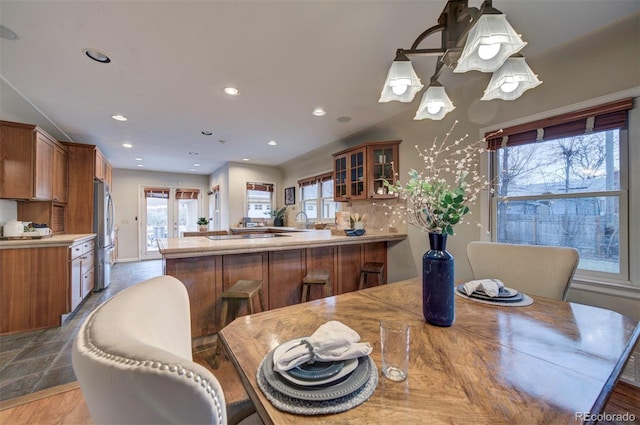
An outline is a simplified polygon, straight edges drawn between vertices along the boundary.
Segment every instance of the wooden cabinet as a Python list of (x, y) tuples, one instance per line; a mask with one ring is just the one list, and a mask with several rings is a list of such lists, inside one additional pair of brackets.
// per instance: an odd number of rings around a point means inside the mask
[(54, 147), (53, 162), (53, 187), (52, 198), (54, 202), (66, 203), (68, 199), (68, 155), (67, 150), (57, 145)]
[(69, 304), (71, 307), (69, 311), (75, 310), (82, 300), (90, 294), (94, 288), (95, 254), (95, 243), (94, 240), (72, 245), (69, 249), (70, 266), (69, 269)]
[(112, 169), (111, 165), (103, 154), (100, 150), (96, 148), (95, 157), (95, 179), (107, 182), (111, 187), (111, 179)]
[(394, 171), (399, 169), (399, 149), (400, 139), (395, 141), (373, 142), (363, 144), (334, 154), (334, 201), (342, 202), (372, 198), (382, 199), (395, 197), (388, 194), (383, 185), (385, 180), (392, 184), (396, 181)]
[(93, 232), (93, 217), (94, 207), (93, 203), (94, 189), (94, 180), (106, 180), (111, 186), (111, 166), (95, 145), (75, 143), (65, 143), (68, 153), (68, 200), (65, 225), (67, 233), (76, 233), (81, 234)]
[(67, 233), (87, 234), (93, 232), (93, 205), (94, 187), (96, 147), (93, 145), (74, 143), (67, 143), (68, 157), (69, 164), (68, 168), (69, 172), (68, 199), (68, 206), (65, 218), (65, 226)]
[(66, 233), (65, 222), (65, 217), (67, 205), (54, 202), (30, 201), (19, 201), (17, 204), (17, 219), (21, 221), (28, 221), (47, 224), (51, 229), (54, 234), (62, 234)]
[(1, 161), (0, 174), (0, 198), (15, 199), (25, 199), (49, 201), (66, 202), (66, 197), (64, 193), (64, 183), (67, 177), (67, 165), (64, 159), (65, 153), (65, 148), (37, 126), (4, 121), (0, 121), (0, 157)]
[(94, 282), (94, 240), (86, 240), (70, 245), (66, 244), (55, 246), (25, 247), (5, 249), (0, 249), (0, 306), (0, 334), (18, 332), (60, 326), (64, 317), (76, 309), (83, 299), (92, 293)]
[(61, 317), (68, 312), (68, 269), (64, 266), (68, 261), (68, 246), (51, 247), (0, 249), (0, 307), (0, 334), (10, 333), (59, 326), (61, 322)]
[(33, 198), (40, 200), (53, 200), (53, 168), (55, 143), (50, 137), (39, 131), (36, 131), (35, 157), (34, 172), (34, 193)]

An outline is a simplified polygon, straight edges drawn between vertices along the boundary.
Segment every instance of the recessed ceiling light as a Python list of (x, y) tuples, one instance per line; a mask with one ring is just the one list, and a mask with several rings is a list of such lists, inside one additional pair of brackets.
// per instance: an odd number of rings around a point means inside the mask
[(213, 133), (210, 131), (201, 131), (201, 134), (207, 136), (211, 136)]
[(142, 161), (143, 159), (138, 157), (134, 159), (136, 160), (134, 161)]
[(122, 146), (126, 148), (132, 148), (133, 145), (129, 143), (123, 143)]
[(193, 166), (196, 167), (200, 167), (201, 164), (197, 163), (194, 163)]
[(118, 114), (112, 116), (113, 119), (119, 121), (127, 121), (127, 118), (122, 115)]
[(239, 95), (239, 91), (237, 88), (233, 87), (225, 87), (224, 89), (224, 93), (229, 94), (227, 95), (235, 96)]
[(84, 48), (83, 53), (91, 59), (100, 63), (110, 63), (111, 61), (109, 57), (105, 54), (95, 49), (85, 49)]
[(351, 121), (352, 118), (348, 116), (341, 116), (336, 119), (337, 121), (343, 123)]
[(248, 158), (242, 158), (242, 161), (250, 161), (250, 159)]
[(267, 143), (267, 144), (271, 146), (276, 146), (277, 144), (277, 142), (273, 140), (272, 140)]
[(313, 115), (318, 116), (318, 117), (326, 115), (328, 113), (322, 108), (317, 108), (313, 110)]
[(190, 169), (189, 171), (193, 172), (197, 171), (195, 169)]
[(144, 165), (142, 164), (137, 164), (138, 167), (144, 167)]
[(8, 40), (17, 40), (18, 38), (17, 34), (13, 31), (7, 27), (3, 26), (5, 25), (0, 25), (0, 38)]

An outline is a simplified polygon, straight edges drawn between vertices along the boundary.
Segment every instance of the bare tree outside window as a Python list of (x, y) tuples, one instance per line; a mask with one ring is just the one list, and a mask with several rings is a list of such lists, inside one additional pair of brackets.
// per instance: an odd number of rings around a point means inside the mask
[(619, 219), (620, 161), (619, 129), (500, 148), (495, 153), (497, 170), (495, 175), (497, 183), (494, 200), (497, 212), (496, 241), (503, 242), (542, 245), (571, 246), (579, 249), (581, 258), (580, 268), (590, 270), (614, 273), (620, 273)]

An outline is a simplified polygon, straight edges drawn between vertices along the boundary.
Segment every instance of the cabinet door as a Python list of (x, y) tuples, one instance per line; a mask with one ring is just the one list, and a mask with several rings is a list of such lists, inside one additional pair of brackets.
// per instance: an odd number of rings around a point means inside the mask
[(75, 310), (75, 308), (79, 305), (83, 298), (82, 295), (82, 257), (77, 257), (71, 261), (70, 270), (70, 299), (71, 311)]
[(385, 180), (393, 185), (397, 178), (395, 174), (398, 170), (398, 162), (399, 154), (398, 143), (386, 145), (373, 145), (368, 147), (369, 179), (369, 197), (376, 198), (392, 198), (396, 195), (389, 194), (387, 189), (384, 185)]
[(93, 291), (95, 278), (94, 274), (95, 272), (95, 268), (91, 268), (91, 269), (83, 274), (82, 279), (82, 298), (86, 297)]
[(269, 309), (273, 309), (296, 304), (300, 302), (301, 296), (301, 283), (304, 276), (305, 262), (305, 250), (297, 250), (273, 251), (268, 253), (269, 257), (269, 282), (274, 282), (269, 287), (268, 299), (269, 301)]
[(367, 195), (366, 188), (367, 188), (366, 181), (366, 148), (361, 148), (347, 154), (348, 165), (349, 186), (348, 195), (350, 200), (359, 199), (366, 199)]
[(347, 173), (347, 156), (348, 155), (345, 154), (334, 157), (334, 201), (348, 201), (348, 197), (347, 190), (348, 186)]
[(68, 155), (66, 151), (60, 147), (56, 146), (54, 150), (53, 167), (53, 201), (66, 203), (68, 199)]
[(13, 199), (30, 199), (33, 195), (33, 154), (34, 146), (33, 142), (35, 127), (2, 121), (0, 124), (0, 198)]
[(53, 184), (52, 180), (53, 172), (54, 144), (48, 140), (46, 136), (39, 132), (37, 132), (35, 153), (34, 186), (34, 198), (40, 200), (51, 200), (53, 193)]

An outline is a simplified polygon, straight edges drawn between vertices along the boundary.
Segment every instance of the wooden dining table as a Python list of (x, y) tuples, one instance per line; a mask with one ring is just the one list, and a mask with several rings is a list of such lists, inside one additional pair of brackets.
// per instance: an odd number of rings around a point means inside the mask
[[(332, 423), (365, 424), (515, 424), (594, 423), (602, 411), (640, 335), (640, 327), (637, 321), (606, 309), (532, 296), (534, 303), (528, 306), (512, 307), (485, 304), (455, 296), (455, 320), (451, 328), (428, 325), (422, 316), (422, 280), (416, 278), (237, 318), (218, 334), (264, 424)], [(378, 384), (370, 398), (362, 404), (341, 413), (304, 416), (279, 410), (265, 397), (257, 382), (256, 373), (261, 362), (270, 351), (286, 341), (311, 335), (321, 325), (332, 320), (340, 321), (359, 333), (362, 341), (370, 342), (373, 348), (370, 356), (381, 371), (379, 322), (390, 319), (410, 323), (410, 362), (407, 380), (400, 382), (390, 381), (380, 374)]]

